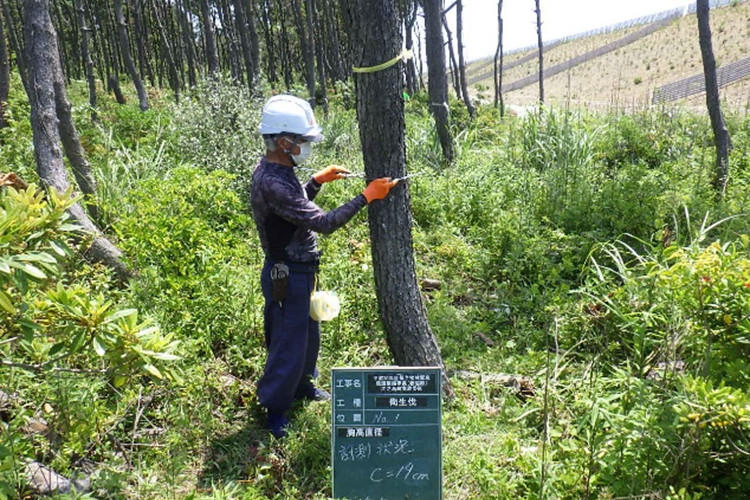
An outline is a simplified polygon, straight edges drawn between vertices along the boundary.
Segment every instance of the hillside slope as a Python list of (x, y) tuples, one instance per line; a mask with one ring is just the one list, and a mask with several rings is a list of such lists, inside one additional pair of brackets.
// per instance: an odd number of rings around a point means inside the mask
[[(630, 44), (545, 79), (546, 101), (551, 104), (598, 108), (640, 108), (648, 105), (656, 88), (671, 82), (700, 73), (702, 69), (696, 15), (689, 15), (673, 21), (665, 27)], [(750, 56), (750, 2), (745, 1), (711, 11), (711, 22), (715, 55), (719, 65), (727, 64)], [(628, 35), (640, 28), (635, 27), (572, 41), (553, 47), (545, 52), (545, 67), (549, 68)], [(473, 82), (472, 91), (477, 98), (485, 101), (492, 100), (493, 79), (485, 60), (476, 62), (468, 68), (467, 77)], [(746, 112), (750, 107), (750, 78), (746, 78), (720, 90), (728, 108)], [(534, 84), (506, 93), (506, 102), (521, 105), (534, 104), (538, 97), (538, 86)], [(507, 70), (504, 75), (504, 82), (510, 83), (535, 74), (539, 62), (533, 59)], [(701, 94), (681, 102), (689, 106), (702, 106), (705, 98)], [(477, 81), (482, 74), (487, 75), (485, 79)], [(512, 57), (520, 58), (523, 54)]]

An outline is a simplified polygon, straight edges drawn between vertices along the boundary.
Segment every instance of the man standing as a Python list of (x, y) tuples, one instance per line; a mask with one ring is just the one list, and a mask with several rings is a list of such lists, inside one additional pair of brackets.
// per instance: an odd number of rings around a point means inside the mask
[(265, 257), (260, 283), (264, 296), (264, 327), (267, 356), (264, 372), (258, 383), (259, 403), (267, 409), (267, 427), (275, 437), (284, 437), (289, 422), (286, 413), (296, 399), (327, 400), (331, 395), (313, 385), (320, 343), (319, 323), (310, 318), (310, 297), (314, 289), (320, 254), (315, 233), (329, 234), (344, 225), (366, 204), (384, 198), (396, 183), (388, 178), (374, 179), (363, 191), (350, 201), (327, 213), (312, 202), (323, 184), (345, 177), (349, 171), (341, 167), (332, 165), (314, 174), (303, 187), (292, 169), (309, 159), (313, 143), (320, 142), (323, 138), (311, 108), (305, 100), (289, 95), (271, 97), (264, 106), (259, 130), (266, 147), (265, 156), (261, 158), (253, 173), (251, 193), (251, 206)]

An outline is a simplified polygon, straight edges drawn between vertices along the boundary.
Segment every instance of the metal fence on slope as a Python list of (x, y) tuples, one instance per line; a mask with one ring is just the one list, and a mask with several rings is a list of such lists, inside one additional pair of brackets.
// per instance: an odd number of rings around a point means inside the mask
[[(705, 92), (705, 78), (703, 72), (684, 79), (676, 81), (655, 89), (652, 99), (653, 104), (679, 100), (687, 97)], [(750, 57), (749, 57), (721, 67), (717, 69), (717, 75), (718, 85), (720, 88), (747, 77), (750, 76)]]

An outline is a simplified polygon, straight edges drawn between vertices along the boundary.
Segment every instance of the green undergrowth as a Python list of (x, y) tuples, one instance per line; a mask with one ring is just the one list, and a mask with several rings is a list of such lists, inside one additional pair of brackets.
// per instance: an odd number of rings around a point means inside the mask
[[(711, 188), (714, 155), (708, 119), (676, 110), (648, 110), (629, 115), (601, 115), (546, 109), (523, 119), (501, 118), (495, 109), (482, 107), (471, 121), (458, 103), (451, 103), (457, 157), (451, 166), (444, 163), (423, 94), (407, 101), (407, 172), (419, 174), (395, 189), (409, 189), (412, 211), (401, 216), (412, 224), (418, 278), (439, 281), (439, 288), (422, 293), (432, 330), (437, 337), (457, 397), (443, 405), (444, 498), (746, 498), (750, 489), (750, 379), (750, 257), (748, 235), (750, 120), (728, 116), (734, 147), (727, 195), (718, 202)], [(70, 498), (328, 498), (331, 492), (329, 407), (314, 403), (294, 407), (290, 436), (279, 442), (262, 430), (263, 414), (254, 393), (265, 360), (259, 275), (263, 257), (248, 207), (247, 186), (262, 145), (255, 134), (261, 101), (224, 82), (202, 84), (178, 104), (156, 95), (153, 108), (142, 114), (133, 99), (122, 107), (102, 95), (97, 122), (90, 122), (88, 105), (76, 104), (74, 111), (99, 187), (100, 223), (137, 275), (123, 287), (104, 268), (84, 264), (61, 209), (70, 201), (2, 188), (0, 276), (2, 283), (1, 372), (0, 497), (19, 498), (30, 492), (23, 471), (25, 460), (38, 460), (65, 475), (91, 478), (91, 493), (69, 494)], [(335, 234), (319, 239), (324, 255), (319, 288), (335, 290), (343, 302), (340, 317), (323, 325), (320, 384), (327, 387), (331, 368), (338, 366), (383, 366), (392, 362), (378, 318), (365, 210)], [(333, 163), (363, 171), (355, 111), (346, 105), (343, 88), (326, 115), (318, 111), (326, 134), (307, 167), (314, 170)], [(7, 169), (35, 182), (24, 99), (14, 94), (12, 128), (2, 131), (0, 156)], [(365, 183), (353, 178), (327, 185), (315, 202), (329, 210), (359, 194)], [(496, 382), (498, 374), (526, 378), (527, 392)], [(76, 103), (85, 102), (85, 93), (75, 82), (70, 93)]]

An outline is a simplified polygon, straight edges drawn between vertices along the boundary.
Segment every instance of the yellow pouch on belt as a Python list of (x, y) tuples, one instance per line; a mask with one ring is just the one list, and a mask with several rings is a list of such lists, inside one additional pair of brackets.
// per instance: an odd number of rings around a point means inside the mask
[(311, 294), (310, 309), (310, 317), (316, 321), (328, 321), (337, 317), (340, 311), (340, 302), (338, 297), (335, 292), (325, 291), (316, 291)]

